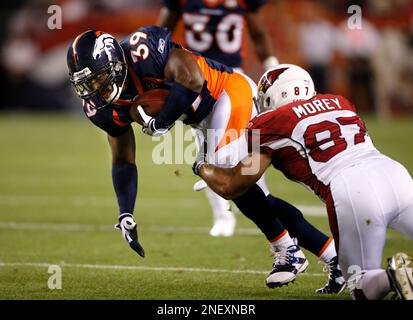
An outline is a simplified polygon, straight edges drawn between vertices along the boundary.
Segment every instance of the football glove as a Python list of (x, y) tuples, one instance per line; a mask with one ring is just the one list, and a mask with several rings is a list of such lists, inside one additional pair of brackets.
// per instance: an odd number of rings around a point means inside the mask
[(119, 217), (119, 223), (115, 225), (115, 228), (121, 230), (123, 238), (124, 238), (132, 249), (138, 254), (142, 257), (144, 257), (145, 253), (143, 248), (138, 241), (137, 226), (136, 222), (135, 222), (131, 213), (122, 213)]
[(207, 186), (206, 182), (204, 180), (200, 180), (195, 183), (194, 182), (193, 189), (194, 191), (198, 191), (197, 192), (202, 190), (206, 188)]
[(146, 114), (142, 107), (139, 105), (137, 109), (139, 115), (142, 120), (142, 132), (151, 136), (155, 136), (155, 137), (164, 135), (167, 131), (168, 132), (169, 128), (165, 129), (157, 129), (155, 126), (155, 119), (150, 116)]
[(206, 160), (207, 154), (207, 145), (206, 141), (204, 141), (199, 150), (194, 163), (192, 167), (192, 169), (195, 175), (199, 175), (199, 172), (201, 165), (207, 162)]

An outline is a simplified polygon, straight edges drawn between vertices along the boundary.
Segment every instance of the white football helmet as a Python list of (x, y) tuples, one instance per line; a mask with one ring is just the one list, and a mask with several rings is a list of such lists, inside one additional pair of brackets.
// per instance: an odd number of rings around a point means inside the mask
[(302, 68), (298, 66), (290, 64), (281, 64), (276, 67), (268, 70), (263, 74), (258, 84), (258, 93), (257, 97), (258, 111), (260, 113), (277, 108), (286, 104), (296, 101), (310, 99), (316, 95), (316, 93), (313, 81), (309, 73)]

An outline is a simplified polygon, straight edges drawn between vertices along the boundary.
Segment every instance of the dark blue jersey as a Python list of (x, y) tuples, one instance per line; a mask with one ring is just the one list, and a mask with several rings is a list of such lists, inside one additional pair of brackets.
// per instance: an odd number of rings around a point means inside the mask
[(177, 11), (182, 17), (185, 27), (185, 46), (190, 50), (199, 52), (204, 56), (213, 59), (233, 68), (237, 67), (241, 67), (243, 54), (245, 43), (245, 13), (257, 11), (259, 7), (266, 3), (266, 0), (179, 0), (163, 0), (164, 6), (173, 11)]
[(171, 35), (170, 31), (166, 28), (151, 26), (139, 28), (135, 33), (133, 33), (127, 36), (120, 44), (124, 51), (126, 58), (133, 70), (143, 82), (145, 78), (154, 79), (164, 79), (164, 69), (169, 57), (170, 52), (173, 47), (180, 47), (170, 40)]
[[(141, 27), (134, 33), (127, 36), (120, 44), (124, 52), (128, 66), (128, 76), (126, 82), (125, 88), (117, 102), (101, 109), (95, 110), (85, 102), (84, 107), (85, 113), (94, 124), (102, 129), (112, 136), (118, 136), (126, 132), (133, 121), (129, 114), (130, 107), (138, 95), (145, 91), (155, 88), (171, 88), (172, 83), (165, 78), (164, 71), (166, 65), (170, 54), (173, 48), (181, 48), (181, 46), (171, 41), (171, 35), (168, 29), (155, 26)], [(197, 100), (189, 111), (186, 113), (187, 117), (185, 121), (188, 124), (197, 123), (206, 116), (221, 93), (228, 77), (232, 74), (232, 69), (220, 63), (203, 57), (194, 53), (193, 56), (204, 75), (206, 82)]]

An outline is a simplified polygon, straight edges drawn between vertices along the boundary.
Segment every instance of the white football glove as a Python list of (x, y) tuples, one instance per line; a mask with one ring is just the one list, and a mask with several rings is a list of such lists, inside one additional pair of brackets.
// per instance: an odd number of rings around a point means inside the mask
[(124, 238), (132, 249), (142, 257), (144, 257), (145, 253), (143, 248), (138, 241), (137, 226), (136, 222), (135, 222), (131, 213), (122, 213), (119, 217), (119, 223), (114, 226), (117, 229), (121, 230), (123, 238)]
[(155, 119), (150, 116), (146, 114), (142, 107), (139, 105), (137, 108), (138, 113), (141, 118), (143, 123), (142, 126), (142, 132), (151, 136), (161, 136), (168, 132), (169, 128), (167, 129), (156, 129), (154, 122), (155, 122)]
[(206, 182), (204, 180), (200, 180), (195, 183), (194, 182), (193, 189), (194, 191), (198, 191), (197, 192), (202, 190), (206, 188), (207, 186)]

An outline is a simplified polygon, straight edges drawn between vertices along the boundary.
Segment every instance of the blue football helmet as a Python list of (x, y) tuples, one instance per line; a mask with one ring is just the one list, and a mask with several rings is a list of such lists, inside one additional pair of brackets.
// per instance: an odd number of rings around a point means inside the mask
[(70, 80), (74, 86), (77, 94), (83, 99), (97, 109), (110, 105), (118, 100), (124, 87), (127, 76), (127, 66), (125, 56), (123, 50), (114, 37), (107, 33), (101, 31), (89, 30), (77, 36), (69, 48), (67, 56), (67, 63), (69, 70)]

